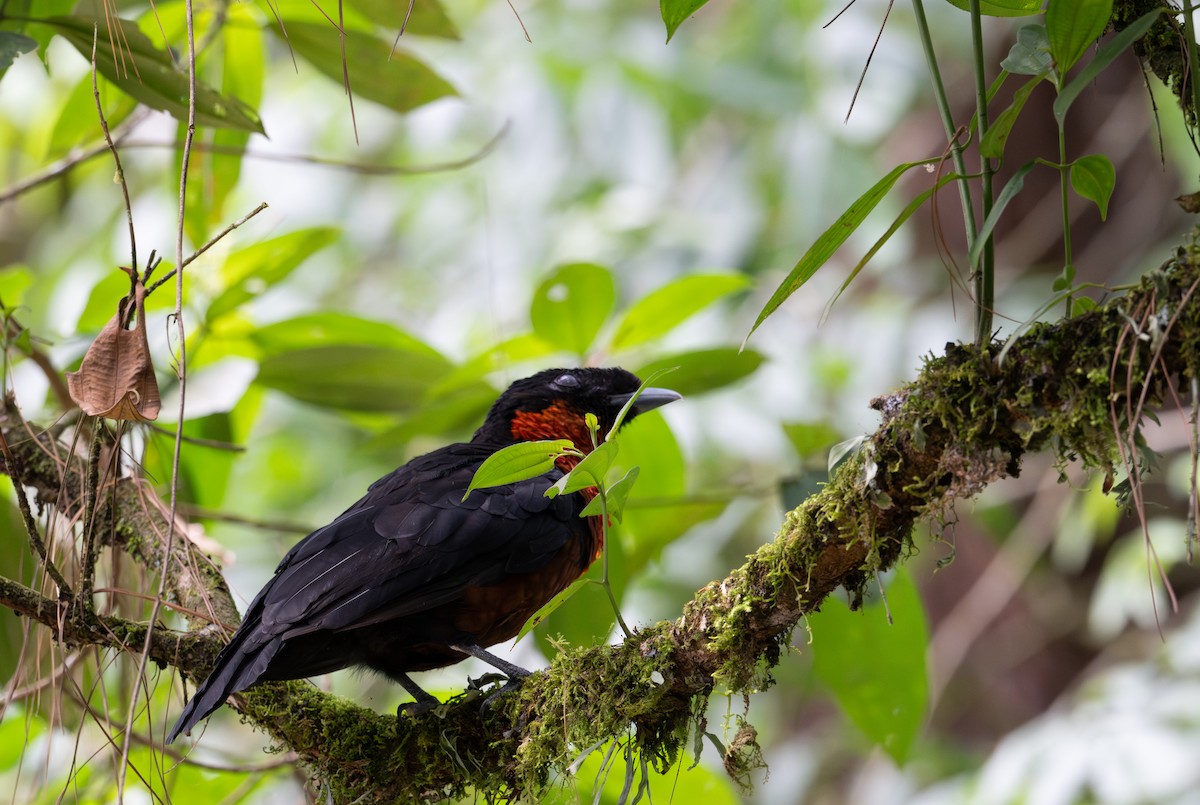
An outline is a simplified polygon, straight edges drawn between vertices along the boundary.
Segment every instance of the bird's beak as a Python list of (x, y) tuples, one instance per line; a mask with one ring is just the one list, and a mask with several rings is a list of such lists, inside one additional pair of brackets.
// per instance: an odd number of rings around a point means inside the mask
[[(669, 389), (651, 387), (644, 389), (637, 399), (630, 411), (630, 415), (638, 415), (660, 407), (674, 401), (681, 399), (682, 395)], [(611, 395), (608, 400), (613, 406), (618, 408), (624, 405), (633, 397), (633, 393)]]

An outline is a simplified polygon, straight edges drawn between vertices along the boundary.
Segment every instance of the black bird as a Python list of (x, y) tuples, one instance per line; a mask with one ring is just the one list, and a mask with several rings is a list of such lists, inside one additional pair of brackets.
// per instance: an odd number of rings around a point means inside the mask
[[(542, 493), (579, 460), (564, 456), (550, 472), (526, 481), (473, 491), (464, 502), (463, 495), (482, 462), (502, 447), (523, 441), (567, 438), (584, 454), (592, 449), (584, 414), (596, 414), (602, 437), (641, 384), (637, 376), (618, 368), (549, 369), (512, 384), (495, 403), (469, 443), (450, 445), (418, 457), (375, 482), (364, 496), (329, 524), (302, 539), (281, 561), (274, 575), (250, 604), (240, 627), (218, 655), (212, 672), (187, 704), (167, 739), (169, 743), (221, 706), (229, 696), (264, 680), (300, 679), (353, 666), (369, 668), (397, 681), (414, 697), (418, 711), (437, 705), (437, 700), (414, 683), (408, 673), (444, 667), (474, 655), (504, 672), (513, 688), (528, 672), (485, 651), (485, 647), (513, 638), (532, 614), (586, 571), (602, 550), (603, 533), (598, 517), (579, 517), (595, 490), (548, 498)], [(625, 420), (680, 398), (673, 390), (647, 388), (637, 399)]]

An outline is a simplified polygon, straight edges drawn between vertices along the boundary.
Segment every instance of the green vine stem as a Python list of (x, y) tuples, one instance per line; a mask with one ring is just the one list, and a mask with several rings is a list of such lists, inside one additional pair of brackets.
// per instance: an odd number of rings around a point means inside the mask
[[(989, 235), (985, 241), (979, 266), (974, 276), (974, 283), (976, 311), (976, 346), (983, 350), (991, 341), (994, 300), (994, 270), (995, 264), (994, 239)], [(982, 30), (980, 0), (970, 0), (969, 7), (970, 11), (979, 142), (983, 141), (989, 127), (987, 106), (988, 98)], [(981, 166), (982, 216), (985, 221), (992, 210), (993, 192), (992, 183), (994, 168), (990, 159), (981, 155)]]

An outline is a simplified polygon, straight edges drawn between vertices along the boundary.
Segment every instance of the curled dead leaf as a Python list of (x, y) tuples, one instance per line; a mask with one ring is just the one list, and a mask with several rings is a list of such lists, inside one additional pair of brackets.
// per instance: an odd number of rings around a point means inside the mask
[[(144, 421), (157, 419), (161, 402), (148, 345), (144, 311), (145, 287), (139, 279), (135, 283), (133, 299), (127, 297), (119, 303), (117, 312), (92, 343), (83, 359), (79, 371), (66, 373), (71, 398), (89, 415), (122, 420)], [(135, 306), (136, 324), (132, 330), (124, 327), (130, 302)]]

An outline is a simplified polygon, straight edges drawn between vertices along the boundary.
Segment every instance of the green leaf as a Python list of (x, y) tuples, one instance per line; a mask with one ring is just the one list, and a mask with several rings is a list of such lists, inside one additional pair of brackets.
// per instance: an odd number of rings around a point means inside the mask
[(908, 219), (921, 207), (942, 187), (951, 182), (961, 178), (958, 174), (950, 173), (941, 176), (932, 187), (928, 188), (909, 202), (884, 233), (871, 247), (858, 262), (825, 307), (823, 318), (867, 264)]
[(1088, 47), (1099, 38), (1107, 27), (1112, 14), (1112, 0), (1048, 0), (1045, 17), (1048, 42), (1059, 76), (1065, 77), (1067, 73), (1079, 60)]
[(1139, 18), (1099, 47), (1095, 56), (1060, 93), (1053, 106), (1054, 116), (1061, 126), (1071, 105), (1084, 88), (1090, 85), (1102, 71), (1127, 49), (1148, 32), (1159, 16), (1161, 9), (1154, 9)]
[(640, 468), (635, 466), (630, 469), (626, 474), (616, 481), (609, 485), (606, 493), (608, 514), (613, 521), (617, 523), (622, 522), (626, 502), (640, 472)]
[(917, 162), (905, 163), (897, 166), (862, 195), (826, 230), (800, 259), (764, 306), (747, 335), (747, 340), (762, 323), (793, 293), (806, 283), (826, 262), (882, 200), (904, 173), (915, 167), (936, 164), (941, 158), (936, 158)]
[[(983, 0), (980, 4), (980, 11), (984, 16), (1005, 17), (1029, 16), (1040, 13), (1042, 7), (1042, 0)], [(964, 11), (970, 11), (970, 0), (947, 0), (950, 4)]]
[[(71, 149), (87, 141), (95, 140), (100, 134), (92, 87), (90, 71), (83, 76), (64, 100), (50, 136), (46, 144), (46, 158), (51, 159), (61, 157)], [(137, 102), (125, 92), (120, 91), (104, 78), (99, 75), (97, 85), (106, 118), (111, 129), (125, 119), (137, 106)]]
[(749, 286), (750, 280), (743, 274), (689, 274), (649, 293), (630, 306), (618, 324), (612, 340), (612, 350), (625, 349), (644, 344), (669, 332), (694, 315), (725, 297)]
[(1035, 162), (1029, 162), (1018, 169), (1006, 184), (997, 197), (989, 214), (985, 220), (968, 255), (968, 264), (972, 269), (976, 265), (985, 243), (990, 236), (1005, 208), (1023, 187), (1025, 178), (1035, 165)]
[(1072, 188), (1081, 196), (1092, 201), (1098, 206), (1102, 220), (1106, 219), (1108, 204), (1114, 189), (1116, 179), (1114, 166), (1107, 156), (1100, 154), (1094, 154), (1079, 158), (1070, 166), (1070, 177)]
[[(438, 0), (413, 0), (411, 15), (409, 15), (409, 0), (350, 0), (347, 6), (361, 13), (364, 17), (390, 31), (399, 32), (403, 26), (406, 35), (410, 34), (437, 37), (454, 40), (460, 39), (459, 32)], [(405, 25), (405, 16), (409, 17)]]
[(510, 484), (538, 477), (549, 472), (554, 468), (556, 459), (565, 451), (574, 449), (573, 443), (568, 439), (522, 442), (503, 448), (489, 456), (476, 471), (462, 499), (465, 501), (473, 490)]
[(1001, 63), (1001, 67), (1011, 74), (1035, 76), (1053, 73), (1054, 65), (1047, 34), (1045, 26), (1039, 23), (1032, 23), (1022, 27), (1018, 32), (1016, 41), (1011, 48), (1007, 56)]
[(449, 370), (449, 363), (439, 355), (435, 357), (426, 352), (374, 346), (347, 344), (303, 348), (270, 356), (262, 359), (256, 383), (282, 392), (299, 400), (320, 406), (359, 411), (398, 412), (412, 411), (423, 403), (427, 389), (443, 377)]
[(860, 612), (853, 612), (837, 598), (831, 597), (823, 603), (821, 611), (809, 618), (814, 673), (829, 689), (850, 721), (899, 763), (904, 762), (924, 722), (928, 700), (928, 687), (925, 655), (928, 637), (926, 618), (915, 585), (902, 567), (896, 571), (886, 591), (886, 609), (882, 602), (871, 602)]
[(25, 35), (11, 31), (0, 31), (0, 77), (10, 67), (18, 55), (36, 49), (37, 41)]
[(616, 441), (604, 442), (582, 459), (572, 470), (557, 481), (547, 492), (547, 496), (554, 497), (560, 494), (567, 494), (591, 487), (601, 486), (619, 450)]
[(513, 641), (513, 646), (518, 643), (552, 614), (563, 604), (581, 590), (584, 586), (596, 583), (593, 579), (581, 578), (575, 581), (544, 605), (527, 620)]
[[(168, 112), (178, 120), (186, 121), (188, 116), (188, 80), (186, 74), (177, 69), (169, 53), (156, 48), (133, 21), (111, 17), (100, 25), (95, 39), (97, 71), (121, 90), (152, 109)], [(198, 82), (196, 88), (196, 121), (198, 125), (232, 129), (265, 134), (257, 112), (237, 98), (224, 96)], [(65, 38), (90, 62), (93, 48), (94, 18), (86, 15), (50, 17), (42, 21)], [(119, 30), (114, 32), (110, 26), (116, 24)]]
[(634, 372), (640, 377), (647, 377), (667, 369), (674, 369), (670, 376), (669, 383), (670, 388), (687, 397), (693, 396), (728, 386), (753, 374), (767, 359), (762, 353), (749, 349), (740, 351), (735, 347), (719, 347), (676, 353), (644, 365)]
[[(345, 66), (348, 71), (351, 92), (398, 112), (406, 112), (443, 97), (458, 95), (452, 86), (423, 63), (399, 49), (394, 52), (391, 43), (357, 30), (347, 30), (345, 37)], [(337, 30), (328, 24), (309, 22), (287, 22), (286, 36), (275, 26), (268, 26), (310, 64), (340, 85), (344, 80), (342, 42)]]
[[(119, 301), (130, 292), (130, 277), (116, 268), (106, 272), (89, 293), (87, 302), (75, 326), (80, 333), (97, 332), (116, 314)], [(154, 313), (174, 308), (174, 298), (169, 289), (161, 289), (146, 298), (145, 309), (147, 313)], [(164, 262), (159, 268), (159, 272), (167, 271), (171, 267)]]
[(1012, 103), (1000, 113), (986, 133), (980, 145), (981, 153), (985, 156), (996, 158), (1002, 157), (1004, 149), (1009, 138), (1013, 127), (1018, 117), (1035, 87), (1045, 80), (1047, 73), (1041, 73), (1031, 78), (1015, 92)]
[(680, 25), (688, 18), (708, 2), (708, 0), (660, 0), (660, 13), (667, 31), (667, 42), (669, 42)]
[(229, 256), (219, 273), (224, 289), (210, 304), (206, 313), (206, 322), (210, 324), (225, 315), (240, 308), (243, 304), (280, 282), (313, 254), (335, 242), (340, 234), (339, 230), (329, 227), (316, 227), (296, 231), (274, 238), (256, 243)]
[(530, 314), (535, 334), (548, 343), (579, 356), (584, 356), (613, 309), (616, 299), (615, 283), (611, 272), (602, 266), (585, 263), (562, 265), (544, 279), (534, 293)]
[(271, 356), (309, 347), (352, 344), (362, 346), (372, 346), (406, 352), (419, 353), (428, 358), (445, 360), (437, 351), (410, 334), (392, 325), (336, 312), (321, 312), (299, 316), (255, 329), (249, 337), (263, 356)]
[(839, 439), (840, 434), (834, 427), (827, 422), (819, 421), (784, 423), (783, 428), (789, 440), (801, 459), (806, 460), (818, 457), (822, 459), (827, 455), (831, 445), (835, 444)]
[(695, 524), (719, 515), (727, 504), (723, 501), (695, 501), (687, 497), (686, 463), (679, 443), (659, 411), (653, 411), (638, 417), (626, 426), (620, 437), (621, 451), (610, 472), (623, 473), (637, 466), (640, 470), (638, 480), (627, 500), (620, 530), (622, 538), (611, 541), (620, 544), (629, 552), (627, 572), (635, 575), (667, 546)]

